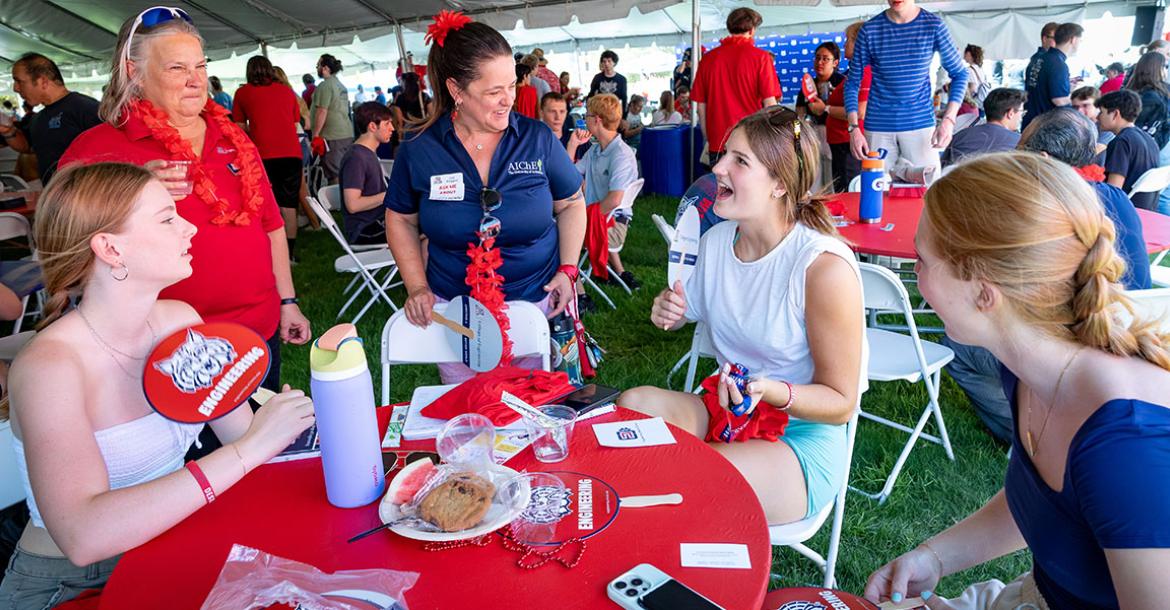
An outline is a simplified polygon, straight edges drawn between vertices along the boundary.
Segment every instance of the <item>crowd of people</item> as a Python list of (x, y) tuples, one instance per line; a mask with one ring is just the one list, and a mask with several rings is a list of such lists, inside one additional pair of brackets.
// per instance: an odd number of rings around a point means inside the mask
[[(701, 321), (722, 367), (695, 396), (651, 387), (630, 388), (618, 400), (623, 407), (664, 418), (722, 453), (754, 489), (770, 523), (787, 523), (817, 514), (834, 499), (847, 469), (846, 428), (865, 390), (868, 358), (860, 265), (827, 210), (825, 193), (844, 189), (868, 153), (883, 148), (894, 177), (930, 184), (916, 240), (918, 288), (942, 319), (957, 357), (949, 369), (991, 431), (1012, 446), (1004, 489), (970, 517), (897, 557), (871, 575), (865, 593), (873, 602), (931, 595), (942, 577), (1027, 547), (1034, 567), (1011, 584), (978, 582), (950, 607), (1154, 607), (1161, 599), (1160, 567), (1170, 558), (1166, 490), (1170, 337), (1142, 316), (1119, 317), (1127, 289), (1150, 286), (1138, 207), (1155, 209), (1158, 196), (1127, 198), (1135, 179), (1158, 163), (1168, 138), (1166, 57), (1153, 47), (1113, 91), (1119, 65), (1099, 88), (1071, 88), (1066, 61), (1084, 36), (1079, 24), (1049, 24), (1026, 72), (1026, 90), (991, 87), (978, 46), (959, 53), (943, 20), (909, 0), (891, 0), (889, 8), (846, 29), (845, 47), (822, 43), (812, 58), (813, 88), (787, 109), (770, 55), (752, 44), (763, 18), (749, 7), (731, 10), (721, 45), (703, 56), (693, 77), (686, 53), (649, 124), (676, 124), (696, 117), (718, 188), (713, 211), (722, 219), (701, 239), (695, 273), (656, 295), (647, 317), (664, 333)], [(14, 362), (0, 418), (10, 420), (31, 515), (0, 585), (0, 606), (45, 608), (107, 581), (121, 553), (150, 540), (196, 511), (266, 461), (313, 423), (312, 402), (281, 382), (280, 344), (305, 344), (313, 336), (296, 294), (290, 263), (307, 146), (339, 188), (346, 239), (355, 244), (388, 244), (403, 279), (409, 323), (428, 326), (434, 306), (468, 294), (483, 303), (507, 333), (507, 301), (530, 301), (552, 318), (580, 300), (578, 261), (584, 249), (602, 281), (611, 267), (631, 289), (640, 284), (620, 258), (633, 214), (623, 204), (640, 175), (636, 151), (646, 98), (631, 94), (613, 51), (602, 52), (579, 123), (568, 116), (576, 94), (549, 69), (540, 49), (518, 55), (500, 32), (458, 13), (445, 13), (429, 27), (427, 65), (400, 64), (400, 91), (358, 88), (352, 106), (338, 59), (323, 53), (299, 96), (280, 69), (260, 55), (248, 60), (247, 82), (227, 101), (208, 73), (203, 41), (189, 13), (155, 6), (123, 22), (102, 101), (69, 92), (51, 59), (30, 53), (12, 68), (21, 96), (45, 107), (28, 127), (0, 126), (8, 145), (34, 150), (50, 176), (36, 212), (36, 241), (48, 297), (41, 331)], [(274, 364), (263, 385), (279, 394), (257, 410), (240, 409), (204, 428), (171, 422), (150, 409), (141, 389), (141, 363), (160, 338), (202, 320), (242, 323), (268, 342)], [(946, 101), (936, 112), (928, 71), (936, 56), (950, 78)], [(444, 384), (469, 379), (471, 369), (454, 363), (439, 367)], [(726, 366), (743, 362), (755, 374), (741, 390)], [(982, 118), (956, 130), (966, 103)], [(393, 168), (384, 176), (379, 150), (392, 154)]]

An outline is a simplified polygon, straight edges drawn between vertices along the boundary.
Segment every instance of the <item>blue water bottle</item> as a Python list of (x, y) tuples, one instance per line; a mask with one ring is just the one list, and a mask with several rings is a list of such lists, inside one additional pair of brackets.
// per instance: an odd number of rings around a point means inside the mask
[(887, 153), (884, 148), (877, 151), (869, 151), (866, 159), (861, 161), (862, 169), (860, 176), (860, 183), (859, 222), (864, 223), (880, 223), (882, 216), (884, 192), (889, 188), (889, 180), (886, 176), (884, 168), (884, 159)]
[(350, 327), (337, 334), (332, 330), (314, 342), (310, 353), (311, 389), (315, 410), (327, 496), (330, 503), (343, 509), (367, 505), (381, 497), (385, 483), (372, 381), (366, 360), (363, 344), (352, 325), (340, 325)]

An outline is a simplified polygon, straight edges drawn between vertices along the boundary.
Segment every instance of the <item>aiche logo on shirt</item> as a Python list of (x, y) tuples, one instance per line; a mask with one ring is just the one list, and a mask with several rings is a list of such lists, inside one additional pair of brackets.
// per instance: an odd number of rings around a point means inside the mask
[(507, 175), (532, 174), (543, 174), (543, 161), (539, 159), (534, 161), (514, 161), (508, 164)]

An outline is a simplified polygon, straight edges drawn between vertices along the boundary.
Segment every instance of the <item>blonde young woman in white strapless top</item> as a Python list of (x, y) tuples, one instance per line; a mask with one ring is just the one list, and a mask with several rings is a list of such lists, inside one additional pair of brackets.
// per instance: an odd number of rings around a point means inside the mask
[[(85, 588), (103, 586), (120, 554), (154, 538), (206, 504), (202, 483), (181, 462), (201, 427), (175, 424), (154, 413), (145, 400), (141, 378), (145, 357), (161, 338), (202, 320), (187, 303), (157, 300), (160, 290), (192, 274), (189, 247), (196, 228), (181, 217), (165, 187), (146, 170), (132, 165), (106, 163), (63, 169), (44, 192), (37, 209), (36, 236), (49, 297), (44, 328), (15, 360), (10, 376), (10, 405), (0, 405), (0, 419), (10, 417), (32, 515), (0, 587), (0, 607), (45, 608), (69, 599)], [(243, 407), (210, 424), (225, 446), (194, 463), (216, 493), (221, 493), (284, 448), (313, 422), (312, 403), (301, 393), (287, 388), (255, 414)], [(71, 298), (84, 297), (75, 310), (66, 311)]]

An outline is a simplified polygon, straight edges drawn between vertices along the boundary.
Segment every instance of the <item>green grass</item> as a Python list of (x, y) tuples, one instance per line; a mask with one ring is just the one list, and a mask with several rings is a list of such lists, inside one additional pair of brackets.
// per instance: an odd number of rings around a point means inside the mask
[[(840, 588), (860, 593), (869, 574), (885, 562), (975, 511), (1001, 487), (1006, 464), (1006, 449), (994, 442), (975, 415), (962, 391), (944, 374), (940, 401), (957, 459), (949, 462), (941, 446), (921, 441), (912, 453), (889, 500), (883, 505), (852, 493), (848, 496), (837, 573)], [(619, 307), (613, 311), (598, 299), (599, 312), (585, 316), (587, 327), (608, 353), (595, 381), (623, 389), (646, 384), (664, 386), (667, 371), (690, 346), (691, 328), (669, 334), (653, 327), (647, 319), (657, 287), (665, 285), (665, 244), (650, 221), (651, 212), (673, 219), (677, 200), (646, 195), (637, 201), (637, 213), (621, 258), (645, 286), (631, 297), (617, 289), (606, 289)], [(333, 273), (333, 261), (342, 251), (324, 231), (302, 232), (296, 248), (301, 262), (293, 269), (303, 312), (311, 319), (315, 335), (330, 327), (343, 301), (342, 290), (350, 279)], [(863, 419), (859, 428), (851, 484), (869, 490), (879, 490), (905, 441), (905, 434)], [(912, 424), (927, 401), (923, 386), (896, 382), (873, 384), (862, 400), (865, 410)], [(957, 595), (968, 583), (994, 578), (1007, 582), (1030, 567), (1030, 555), (1022, 552), (946, 578), (938, 590), (944, 595)], [(774, 548), (772, 587), (808, 585), (822, 581), (818, 570), (790, 548)], [(393, 401), (408, 401), (415, 386), (439, 382), (434, 366), (395, 366), (391, 386)], [(380, 332), (391, 311), (386, 305), (377, 305), (359, 323), (378, 389)], [(299, 388), (308, 386), (308, 346), (284, 346), (283, 380)], [(828, 523), (808, 545), (822, 551), (827, 547)], [(400, 305), (405, 297), (400, 287), (389, 294)], [(925, 316), (918, 321), (938, 326), (938, 320)], [(683, 383), (683, 371), (674, 380), (676, 388)]]

